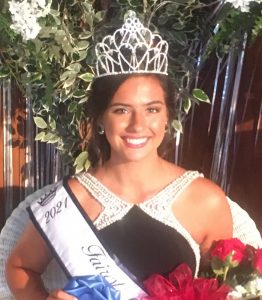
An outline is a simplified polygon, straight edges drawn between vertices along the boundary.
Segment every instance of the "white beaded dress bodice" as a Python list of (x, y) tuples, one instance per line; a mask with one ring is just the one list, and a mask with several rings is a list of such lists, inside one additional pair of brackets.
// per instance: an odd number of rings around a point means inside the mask
[(83, 173), (75, 176), (78, 181), (85, 187), (95, 200), (96, 200), (101, 204), (103, 208), (99, 216), (94, 222), (95, 227), (100, 230), (121, 219), (125, 216), (134, 205), (136, 205), (147, 214), (153, 218), (173, 228), (183, 236), (187, 241), (195, 254), (196, 260), (196, 269), (195, 276), (199, 270), (200, 258), (200, 252), (199, 245), (194, 240), (188, 231), (181, 225), (172, 212), (171, 207), (176, 199), (186, 188), (191, 182), (197, 178), (204, 176), (196, 171), (187, 171), (172, 182), (151, 198), (139, 204), (128, 203), (113, 193), (97, 179), (89, 173)]

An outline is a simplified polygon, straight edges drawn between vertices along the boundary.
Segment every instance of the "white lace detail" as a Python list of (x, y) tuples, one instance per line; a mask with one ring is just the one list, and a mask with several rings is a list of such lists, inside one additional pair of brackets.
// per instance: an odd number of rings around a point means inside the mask
[(232, 216), (233, 224), (233, 237), (239, 238), (244, 244), (248, 244), (251, 245), (256, 248), (261, 248), (262, 246), (262, 239), (260, 233), (257, 228), (255, 223), (246, 211), (228, 197), (227, 198), (228, 202), (230, 206)]
[[(186, 171), (185, 173), (173, 181), (159, 192), (151, 198), (137, 205), (139, 207), (148, 215), (164, 224), (173, 228), (185, 238), (194, 252), (196, 261), (196, 266), (195, 277), (199, 271), (200, 257), (200, 250), (199, 246), (195, 241), (187, 230), (181, 225), (172, 212), (171, 207), (175, 200), (193, 180), (199, 177), (203, 177), (203, 175), (196, 171)], [(117, 221), (123, 218), (134, 205), (123, 200), (113, 193), (92, 175), (88, 173), (84, 173), (74, 176), (104, 208), (98, 217), (94, 222), (94, 224), (98, 230), (100, 230)]]
[(133, 204), (124, 201), (119, 198), (109, 190), (93, 176), (88, 173), (82, 173), (74, 177), (89, 191), (89, 193), (103, 206), (103, 210), (98, 217), (94, 222), (94, 224), (99, 231), (104, 228), (118, 220), (122, 219), (128, 212), (132, 208)]

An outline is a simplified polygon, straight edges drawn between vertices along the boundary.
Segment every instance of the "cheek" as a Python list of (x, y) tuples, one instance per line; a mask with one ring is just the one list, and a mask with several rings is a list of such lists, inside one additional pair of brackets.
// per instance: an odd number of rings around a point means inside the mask
[(105, 130), (110, 134), (118, 133), (125, 129), (127, 125), (127, 121), (125, 119), (121, 118), (118, 118), (114, 119), (108, 120), (104, 123), (105, 125)]
[(153, 130), (160, 131), (165, 131), (165, 129), (167, 121), (164, 117), (163, 119), (153, 120), (152, 121), (150, 125)]

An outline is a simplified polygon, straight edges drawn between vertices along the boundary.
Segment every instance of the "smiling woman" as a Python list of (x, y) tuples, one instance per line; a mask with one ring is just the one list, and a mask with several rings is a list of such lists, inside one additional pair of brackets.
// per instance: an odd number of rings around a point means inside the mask
[[(170, 123), (174, 114), (173, 110), (175, 106), (173, 90), (172, 85), (167, 76), (152, 74), (142, 75), (137, 74), (135, 75), (118, 75), (112, 78), (108, 81), (105, 77), (98, 79), (93, 83), (91, 96), (88, 102), (87, 112), (93, 129), (103, 127), (106, 135), (102, 134), (97, 130), (93, 130), (91, 139), (89, 145), (89, 158), (92, 166), (95, 166), (100, 160), (105, 161), (114, 153), (121, 144), (126, 146), (126, 150), (140, 147), (148, 145), (153, 142), (156, 142), (155, 150), (161, 145), (160, 149), (163, 148), (162, 142), (166, 133), (166, 140), (170, 140), (171, 137), (169, 128), (171, 128)], [(153, 133), (157, 130), (159, 132)]]
[[(31, 220), (8, 260), (6, 270), (7, 281), (16, 299), (51, 299), (71, 300), (80, 293), (71, 290), (75, 280), (84, 277), (93, 279), (102, 276), (107, 282), (106, 287), (115, 290), (114, 299), (126, 300), (135, 298), (142, 299), (145, 295), (140, 283), (153, 273), (168, 274), (171, 270), (185, 262), (196, 277), (214, 240), (231, 238), (235, 233), (234, 206), (221, 189), (196, 171), (188, 171), (170, 162), (166, 158), (168, 147), (165, 142), (173, 139), (169, 127), (174, 115), (174, 93), (167, 74), (167, 43), (142, 25), (135, 15), (131, 14), (126, 20), (121, 30), (117, 30), (112, 36), (106, 36), (97, 48), (97, 76), (92, 85), (91, 96), (87, 105), (88, 117), (87, 121), (90, 131), (88, 151), (91, 164), (89, 170), (58, 183), (32, 202), (28, 209)], [(73, 283), (66, 287), (66, 291), (58, 290), (48, 293), (41, 280), (41, 275), (52, 258), (56, 258), (66, 275)], [(256, 233), (249, 243), (255, 246), (261, 245), (261, 238), (254, 225), (251, 221), (247, 228)], [(87, 295), (93, 295), (92, 284), (88, 284)]]
[[(166, 158), (171, 157), (171, 149), (165, 146), (168, 144), (172, 143), (174, 130), (170, 123), (175, 118), (175, 101), (173, 84), (167, 76), (156, 74), (143, 74), (143, 78), (141, 78), (141, 74), (133, 74), (132, 76), (128, 75), (119, 75), (110, 77), (109, 81), (107, 77), (97, 78), (93, 83), (90, 97), (87, 103), (86, 111), (92, 128), (91, 137), (89, 141), (88, 149), (91, 166), (95, 166), (99, 161), (104, 162), (110, 157), (110, 149), (108, 141), (103, 134), (100, 134), (102, 117), (105, 113), (109, 111), (109, 104), (114, 95), (114, 104), (110, 111), (115, 107), (115, 114), (117, 109), (119, 115), (121, 110), (123, 114), (126, 109), (127, 103), (123, 103), (123, 93), (119, 94), (123, 88), (115, 95), (114, 94), (116, 91), (128, 78), (133, 80), (133, 85), (132, 87), (129, 80), (126, 84), (130, 86), (126, 92), (124, 86), (124, 98), (132, 98), (134, 90), (138, 91), (136, 85), (139, 81), (141, 87), (146, 88), (143, 84), (144, 81), (148, 81), (147, 101), (159, 101), (165, 104), (166, 107), (160, 109), (168, 111), (166, 117), (162, 124), (165, 128), (165, 136), (158, 150), (160, 155)], [(154, 85), (158, 86), (155, 88), (161, 95), (161, 101), (157, 97), (159, 96), (154, 94)], [(146, 107), (145, 112), (152, 111), (152, 107)], [(154, 103), (153, 108), (154, 109), (162, 105)], [(128, 105), (129, 110), (135, 112), (131, 109), (134, 104), (132, 103), (131, 107)], [(130, 114), (129, 112), (128, 116), (132, 115), (132, 117), (137, 116), (136, 114)], [(124, 119), (128, 119), (126, 115)], [(115, 104), (120, 104), (119, 107)], [(125, 107), (120, 105), (125, 104)], [(110, 104), (111, 107), (113, 103)]]

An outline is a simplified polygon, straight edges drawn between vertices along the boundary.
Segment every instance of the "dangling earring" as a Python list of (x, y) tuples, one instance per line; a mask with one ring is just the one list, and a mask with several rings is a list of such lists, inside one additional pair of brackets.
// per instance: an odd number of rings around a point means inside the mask
[(99, 135), (103, 135), (105, 132), (103, 125), (99, 124), (101, 125), (98, 125), (98, 131), (97, 131)]

